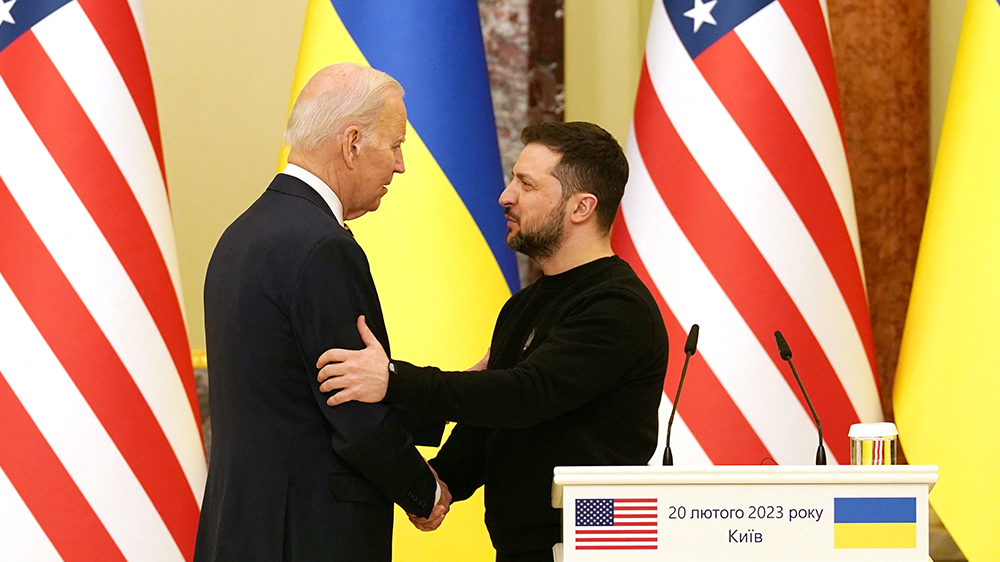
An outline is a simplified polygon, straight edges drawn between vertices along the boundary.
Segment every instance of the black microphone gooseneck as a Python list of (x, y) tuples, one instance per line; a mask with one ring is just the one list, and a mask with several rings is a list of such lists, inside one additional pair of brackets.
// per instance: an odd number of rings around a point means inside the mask
[(779, 350), (780, 358), (788, 363), (810, 410), (818, 430), (819, 444), (816, 455), (816, 465), (826, 465), (827, 462), (825, 449), (823, 443), (822, 428), (820, 420), (810, 400), (802, 382), (791, 360), (792, 353), (786, 341), (780, 331), (775, 331), (774, 336)]
[(686, 356), (676, 395), (673, 401), (672, 410), (668, 422), (666, 438), (666, 443), (663, 456), (663, 466), (673, 466), (673, 458), (670, 446), (670, 439), (672, 424), (673, 423), (681, 390), (685, 379), (689, 361), (696, 351), (699, 331), (699, 325), (693, 324), (689, 332), (684, 349)]

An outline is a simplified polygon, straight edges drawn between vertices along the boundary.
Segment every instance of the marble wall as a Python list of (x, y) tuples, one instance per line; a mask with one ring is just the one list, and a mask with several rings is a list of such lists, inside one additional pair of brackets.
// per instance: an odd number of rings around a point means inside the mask
[(507, 178), (521, 149), (520, 132), (528, 124), (529, 35), (529, 0), (480, 0), (479, 9), (491, 87), (503, 168)]
[(846, 145), (853, 186), (881, 387), (882, 404), (888, 420), (892, 419), (891, 392), (929, 189), (929, 25), (927, 0), (829, 0), (829, 17), (841, 97)]

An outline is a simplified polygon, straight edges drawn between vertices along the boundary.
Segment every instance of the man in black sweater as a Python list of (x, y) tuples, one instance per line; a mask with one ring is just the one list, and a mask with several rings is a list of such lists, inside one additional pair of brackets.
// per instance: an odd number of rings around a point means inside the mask
[[(369, 347), (361, 351), (329, 350), (319, 359), (321, 391), (341, 390), (327, 400), (332, 406), (353, 400), (407, 404), (422, 413), (459, 423), (432, 464), (457, 501), (470, 497), (479, 486), (485, 485), (486, 521), (499, 561), (552, 561), (552, 546), (560, 540), (560, 513), (549, 504), (554, 466), (645, 465), (654, 451), (657, 435), (657, 416), (668, 358), (666, 331), (656, 302), (628, 264), (612, 253), (609, 233), (627, 181), (628, 165), (620, 146), (608, 132), (589, 123), (544, 123), (526, 128), (521, 136), (525, 146), (513, 170), (513, 179), (499, 198), (508, 219), (508, 245), (534, 258), (544, 272), (543, 278), (511, 297), (500, 313), (487, 357), (476, 372), (448, 372), (389, 359), (361, 321), (358, 327)], [(440, 519), (415, 521), (421, 528), (432, 529), (441, 523)]]

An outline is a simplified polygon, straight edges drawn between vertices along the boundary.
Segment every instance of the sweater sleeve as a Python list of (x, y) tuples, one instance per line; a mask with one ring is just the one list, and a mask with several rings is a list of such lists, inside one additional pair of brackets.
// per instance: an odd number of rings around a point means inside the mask
[(459, 424), (453, 430), (449, 438), (430, 462), (437, 472), (440, 479), (448, 485), (454, 501), (462, 501), (472, 496), (485, 482), (485, 472), (488, 449), (494, 431), (489, 429)]
[(637, 365), (650, 364), (657, 360), (652, 343), (652, 318), (648, 307), (638, 295), (626, 289), (608, 289), (582, 298), (530, 353), (512, 369), (491, 369), (475, 372), (446, 372), (434, 367), (419, 367), (400, 361), (395, 361), (396, 373), (390, 377), (385, 401), (407, 404), (428, 415), (486, 428), (524, 428), (558, 417), (583, 405), (613, 386)]

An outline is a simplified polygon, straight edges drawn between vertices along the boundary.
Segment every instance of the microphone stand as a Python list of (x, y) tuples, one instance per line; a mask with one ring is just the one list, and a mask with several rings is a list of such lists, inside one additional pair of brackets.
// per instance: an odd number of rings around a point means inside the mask
[(665, 446), (662, 462), (664, 466), (673, 466), (673, 458), (670, 446), (670, 438), (673, 421), (676, 413), (678, 402), (686, 375), (690, 358), (695, 354), (699, 330), (699, 326), (695, 323), (690, 330), (685, 346), (685, 360), (677, 391), (673, 401), (671, 413), (668, 422)]
[(822, 428), (820, 420), (815, 410), (800, 378), (791, 360), (792, 354), (788, 345), (779, 330), (774, 333), (781, 358), (788, 363), (811, 412), (813, 418), (817, 426), (819, 439), (819, 444), (816, 455), (816, 465), (826, 465), (827, 461), (825, 448), (823, 444)]

